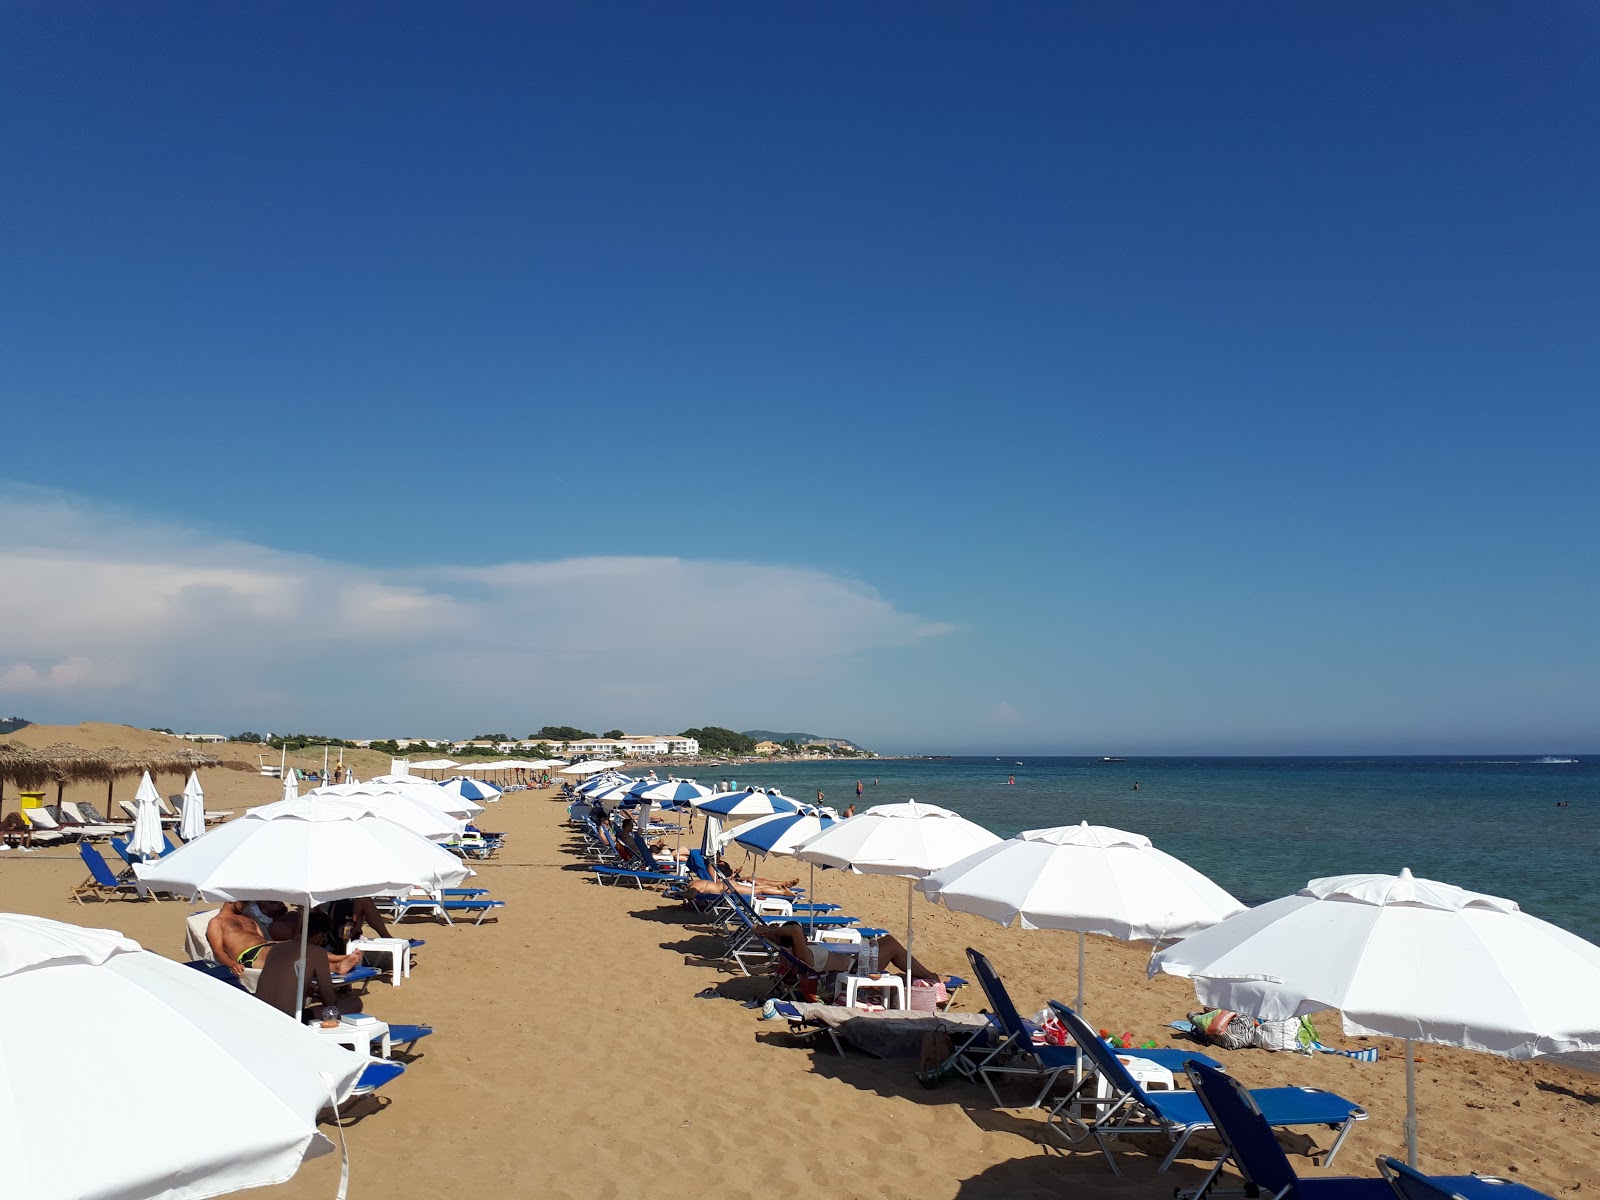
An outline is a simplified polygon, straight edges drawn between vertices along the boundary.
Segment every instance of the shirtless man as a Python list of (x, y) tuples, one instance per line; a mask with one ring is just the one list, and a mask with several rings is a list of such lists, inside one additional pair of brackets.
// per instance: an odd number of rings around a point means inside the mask
[(245, 912), (247, 902), (226, 902), (207, 925), (207, 941), (216, 960), (241, 977), (247, 968), (263, 966), (268, 950), (273, 943), (264, 936), (258, 922)]

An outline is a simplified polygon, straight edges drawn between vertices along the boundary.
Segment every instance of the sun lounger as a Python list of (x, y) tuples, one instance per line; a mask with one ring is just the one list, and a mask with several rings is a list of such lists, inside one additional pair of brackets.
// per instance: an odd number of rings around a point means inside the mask
[(69, 897), (82, 905), (85, 896), (105, 900), (115, 897), (142, 899), (148, 896), (159, 901), (158, 897), (133, 881), (119, 880), (98, 850), (87, 842), (81, 841), (77, 843), (80, 855), (90, 872), (89, 879), (72, 889)]
[(642, 890), (647, 884), (657, 884), (670, 885), (682, 882), (683, 877), (678, 875), (597, 864), (592, 864), (591, 869), (595, 874), (599, 883), (603, 885), (624, 882), (631, 883)]
[[(1449, 1200), (1453, 1195), (1475, 1200), (1504, 1196), (1505, 1200), (1534, 1200), (1542, 1194), (1524, 1186), (1491, 1177), (1460, 1176), (1429, 1179), (1422, 1189), (1413, 1193), (1396, 1184), (1381, 1157), (1377, 1162), (1385, 1178), (1299, 1176), (1248, 1088), (1220, 1070), (1195, 1063), (1186, 1068), (1194, 1091), (1210, 1117), (1226, 1151), (1200, 1188), (1182, 1195), (1196, 1198), (1208, 1191), (1222, 1165), (1230, 1161), (1241, 1174), (1249, 1194), (1259, 1193), (1271, 1200)], [(1393, 1163), (1400, 1171), (1411, 1172), (1404, 1164)]]
[(389, 1026), (389, 1036), (391, 1047), (402, 1047), (409, 1053), (414, 1047), (416, 1042), (435, 1033), (433, 1027), (423, 1024), (391, 1024)]
[[(137, 818), (137, 806), (133, 801), (125, 800), (119, 800), (118, 806), (130, 820), (136, 822)], [(178, 817), (159, 814), (158, 809), (158, 817), (163, 826), (174, 827), (180, 822)]]
[(362, 1097), (370, 1094), (397, 1078), (405, 1072), (406, 1064), (380, 1059), (372, 1059), (364, 1069), (355, 1086), (349, 1094), (352, 1099)]
[(46, 845), (58, 844), (70, 840), (75, 840), (82, 835), (76, 831), (64, 831), (53, 814), (43, 807), (20, 809), (23, 820), (29, 827), (29, 838), (31, 843)]
[(108, 823), (97, 819), (91, 820), (82, 807), (71, 802), (62, 802), (59, 806), (60, 815), (59, 819), (64, 829), (73, 828), (84, 838), (101, 839), (117, 834), (131, 833), (132, 825)]
[(1392, 1189), (1393, 1200), (1552, 1200), (1549, 1196), (1527, 1185), (1500, 1177), (1476, 1175), (1445, 1177), (1429, 1176), (1392, 1157), (1383, 1156), (1376, 1161), (1384, 1182)]
[[(1043, 1081), (1040, 1089), (1029, 1107), (1040, 1106), (1064, 1073), (1075, 1072), (1079, 1062), (1076, 1047), (1034, 1044), (1035, 1027), (1021, 1016), (998, 973), (985, 955), (969, 946), (967, 955), (1001, 1036), (993, 1046), (973, 1045), (972, 1050), (982, 1056), (956, 1064), (961, 1073), (980, 1078), (990, 1091), (997, 1106), (1004, 1107), (996, 1087), (996, 1080), (1015, 1076)], [(1178, 1071), (1192, 1057), (1216, 1065), (1216, 1061), (1200, 1053), (1179, 1048), (1139, 1050), (1136, 1054), (1171, 1070)], [(1083, 1074), (1089, 1074), (1093, 1067), (1085, 1061)]]
[[(1195, 1132), (1217, 1127), (1197, 1093), (1175, 1091), (1147, 1092), (1111, 1048), (1101, 1041), (1072, 1009), (1056, 1000), (1050, 1005), (1109, 1086), (1112, 1094), (1108, 1099), (1093, 1100), (1068, 1097), (1069, 1101), (1091, 1106), (1087, 1119), (1073, 1114), (1065, 1101), (1052, 1110), (1049, 1123), (1072, 1145), (1093, 1137), (1114, 1173), (1120, 1174), (1109, 1142), (1118, 1136), (1156, 1133), (1167, 1137), (1172, 1145), (1157, 1170), (1163, 1173), (1175, 1160)], [(1334, 1093), (1306, 1087), (1256, 1089), (1247, 1094), (1270, 1127), (1325, 1126), (1338, 1131), (1323, 1163), (1330, 1165), (1355, 1122), (1366, 1118), (1365, 1109)], [(1221, 1165), (1212, 1167), (1213, 1177)]]
[(375, 901), (381, 910), (386, 910), (385, 914), (398, 921), (413, 913), (430, 913), (447, 925), (454, 925), (450, 913), (476, 913), (476, 919), (472, 924), (482, 924), (491, 913), (505, 906), (505, 901), (481, 897), (470, 899), (452, 900), (429, 897), (408, 897), (404, 898), (386, 898)]

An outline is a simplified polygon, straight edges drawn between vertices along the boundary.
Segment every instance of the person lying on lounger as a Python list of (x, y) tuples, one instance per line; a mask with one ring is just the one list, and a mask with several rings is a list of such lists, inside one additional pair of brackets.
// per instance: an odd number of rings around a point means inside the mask
[[(827, 945), (817, 946), (809, 944), (801, 925), (787, 921), (773, 931), (758, 930), (758, 935), (787, 951), (802, 962), (809, 963), (815, 970), (827, 972), (852, 972), (858, 962), (855, 954), (833, 952)], [(906, 954), (904, 946), (892, 935), (885, 934), (877, 940), (879, 973), (886, 973), (891, 967), (903, 974), (905, 970)], [(929, 970), (918, 960), (912, 960), (912, 979), (949, 984), (950, 980)]]
[(246, 968), (264, 966), (265, 953), (273, 943), (263, 932), (258, 922), (247, 911), (246, 902), (226, 902), (207, 925), (207, 941), (215, 960), (242, 977)]
[(342, 955), (346, 953), (348, 942), (361, 938), (364, 930), (370, 928), (376, 937), (386, 939), (391, 937), (387, 924), (371, 898), (363, 897), (336, 901), (324, 906), (319, 906), (319, 911), (326, 911), (332, 925), (327, 945), (332, 955)]
[(325, 1005), (334, 1005), (343, 1013), (361, 1012), (362, 998), (350, 992), (337, 993), (332, 979), (333, 971), (324, 943), (328, 935), (329, 923), (325, 914), (313, 912), (310, 919), (306, 952), (306, 985), (302, 994), (297, 995), (296, 972), (298, 961), (298, 944), (276, 943), (273, 952), (266, 955), (255, 995), (283, 1012), (303, 1019), (317, 1015), (316, 1011)]

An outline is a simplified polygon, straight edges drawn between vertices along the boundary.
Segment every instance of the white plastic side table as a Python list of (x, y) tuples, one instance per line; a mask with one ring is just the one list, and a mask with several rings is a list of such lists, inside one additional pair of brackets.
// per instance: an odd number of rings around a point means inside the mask
[(410, 939), (392, 938), (366, 938), (353, 940), (347, 943), (347, 951), (359, 951), (363, 954), (386, 954), (391, 957), (391, 986), (400, 987), (402, 978), (409, 978), (411, 971)]
[[(876, 978), (862, 975), (845, 975), (846, 989), (846, 1007), (855, 1007), (857, 991), (867, 989), (880, 989), (883, 993), (886, 1008), (892, 1007), (904, 1010), (907, 1006), (903, 980), (897, 975), (883, 974)], [(891, 991), (893, 995), (893, 1004), (889, 1003)]]
[(357, 1024), (341, 1021), (336, 1027), (324, 1028), (319, 1021), (314, 1020), (307, 1023), (308, 1027), (323, 1037), (349, 1047), (355, 1053), (370, 1056), (372, 1043), (381, 1039), (380, 1058), (389, 1059), (391, 1054), (390, 1028), (386, 1022), (375, 1019)]

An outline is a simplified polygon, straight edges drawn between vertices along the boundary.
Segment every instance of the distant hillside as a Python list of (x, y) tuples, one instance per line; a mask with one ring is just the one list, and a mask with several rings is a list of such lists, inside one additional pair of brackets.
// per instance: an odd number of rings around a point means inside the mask
[(791, 740), (802, 745), (811, 742), (819, 742), (856, 750), (862, 749), (859, 745), (847, 739), (823, 736), (801, 732), (782, 732), (766, 730), (741, 731), (743, 735), (757, 741), (770, 741), (779, 743)]
[(29, 720), (16, 716), (4, 718), (0, 718), (0, 735), (13, 733), (32, 724)]

